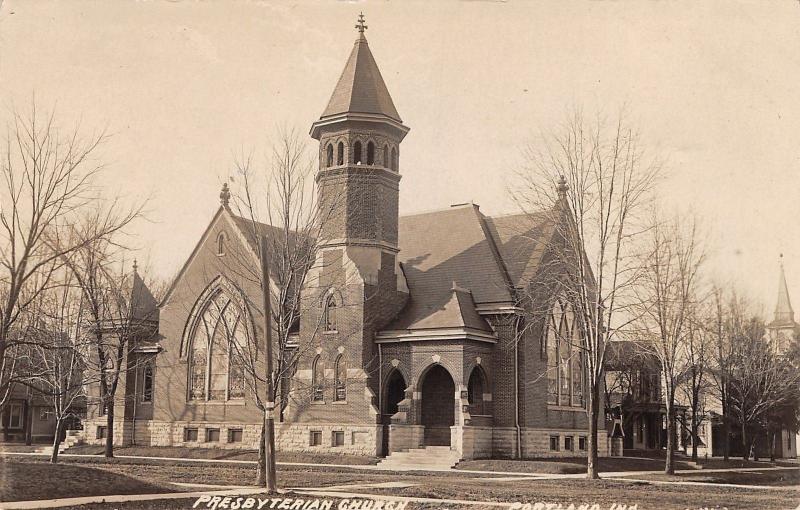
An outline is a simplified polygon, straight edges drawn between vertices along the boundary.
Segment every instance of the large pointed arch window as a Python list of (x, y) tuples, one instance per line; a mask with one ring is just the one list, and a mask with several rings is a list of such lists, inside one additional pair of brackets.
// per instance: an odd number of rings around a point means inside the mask
[(190, 342), (188, 383), (189, 387), (188, 396), (190, 400), (203, 401), (221, 401), (244, 398), (245, 382), (245, 359), (249, 334), (246, 322), (246, 316), (239, 305), (224, 292), (218, 291), (207, 301), (193, 326), (193, 334)]
[(320, 355), (317, 355), (312, 362), (312, 401), (324, 401), (324, 367)]
[(547, 377), (548, 383), (547, 404), (569, 407), (584, 407), (585, 403), (584, 397), (585, 371), (583, 360), (582, 338), (579, 325), (575, 322), (575, 316), (570, 307), (557, 302), (548, 317), (543, 339), (547, 358)]
[(346, 364), (343, 355), (341, 354), (336, 357), (334, 368), (334, 384), (335, 388), (334, 401), (346, 401), (346, 391), (347, 375)]

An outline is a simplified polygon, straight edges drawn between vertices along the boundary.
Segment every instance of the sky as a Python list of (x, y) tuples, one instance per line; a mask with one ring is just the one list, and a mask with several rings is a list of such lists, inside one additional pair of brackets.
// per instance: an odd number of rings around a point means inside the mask
[(108, 165), (103, 178), (109, 196), (117, 192), (131, 201), (148, 197), (147, 218), (132, 229), (139, 257), (162, 277), (172, 276), (187, 258), (218, 206), (220, 184), (230, 176), (238, 153), (265, 154), (278, 129), (294, 128), (304, 135), (323, 110), (355, 41), (357, 14), (365, 12), (369, 44), (404, 123), (411, 128), (401, 150), (401, 214), (442, 208), (473, 200), (488, 215), (516, 212), (507, 190), (524, 161), (523, 147), (560, 123), (572, 107), (614, 114), (623, 104), (642, 133), (647, 151), (665, 158), (667, 173), (657, 192), (667, 209), (694, 212), (702, 218), (710, 246), (709, 273), (736, 284), (771, 315), (777, 294), (779, 253), (783, 253), (790, 295), (800, 301), (800, 1), (763, 2), (601, 1), (528, 2), (244, 1), (76, 1), (0, 0), (0, 126), (5, 126), (10, 110), (28, 108), (34, 96), (39, 108), (54, 109), (65, 128), (79, 124), (85, 134), (105, 128), (111, 135), (98, 156)]

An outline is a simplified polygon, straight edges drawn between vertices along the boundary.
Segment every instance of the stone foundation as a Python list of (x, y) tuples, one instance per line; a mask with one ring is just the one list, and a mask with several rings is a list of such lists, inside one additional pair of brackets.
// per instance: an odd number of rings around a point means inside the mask
[[(585, 456), (588, 448), (588, 431), (571, 429), (553, 429), (521, 428), (521, 448), (522, 458), (573, 457)], [(517, 453), (517, 430), (512, 427), (505, 428), (495, 427), (492, 431), (492, 457), (499, 458), (515, 458)], [(598, 456), (609, 456), (608, 437), (604, 430), (598, 432)], [(558, 450), (551, 449), (550, 437), (558, 437)], [(565, 448), (565, 437), (572, 437), (572, 450)], [(586, 437), (585, 449), (580, 449), (580, 437)]]
[[(145, 446), (175, 446), (240, 449), (258, 449), (261, 438), (261, 424), (244, 423), (240, 424), (200, 422), (172, 422), (138, 421), (136, 425), (135, 444), (132, 421), (114, 423), (114, 444), (127, 446), (133, 444)], [(294, 424), (276, 423), (276, 447), (278, 451), (325, 452), (375, 456), (381, 443), (382, 426), (374, 425)], [(97, 438), (97, 426), (105, 426), (105, 420), (92, 420), (84, 423), (83, 439), (88, 444), (104, 444), (105, 440)], [(343, 444), (334, 447), (335, 432), (344, 433)], [(320, 432), (320, 445), (312, 445), (312, 432)], [(187, 436), (187, 429), (196, 430), (196, 440)], [(213, 436), (209, 436), (209, 430), (213, 431)]]
[(389, 452), (397, 452), (422, 447), (424, 443), (424, 426), (418, 425), (411, 425), (391, 424), (389, 427)]

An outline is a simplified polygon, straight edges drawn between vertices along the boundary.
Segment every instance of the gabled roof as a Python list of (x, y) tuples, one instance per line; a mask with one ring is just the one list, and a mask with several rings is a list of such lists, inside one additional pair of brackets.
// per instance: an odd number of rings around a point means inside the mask
[(486, 224), (494, 240), (507, 271), (510, 280), (516, 288), (532, 281), (539, 268), (547, 246), (555, 230), (554, 214), (547, 212), (538, 212), (531, 214), (519, 214), (494, 217), (486, 217)]
[(401, 120), (365, 38), (362, 32), (356, 42), (327, 106), (320, 119), (346, 113), (359, 113), (383, 115), (397, 121)]
[(492, 333), (492, 329), (484, 319), (477, 313), (471, 292), (467, 289), (459, 287), (454, 283), (451, 289), (449, 298), (440, 306), (431, 308), (428, 313), (418, 315), (408, 314), (403, 314), (400, 319), (393, 324), (390, 329), (404, 330), (419, 329), (466, 328)]

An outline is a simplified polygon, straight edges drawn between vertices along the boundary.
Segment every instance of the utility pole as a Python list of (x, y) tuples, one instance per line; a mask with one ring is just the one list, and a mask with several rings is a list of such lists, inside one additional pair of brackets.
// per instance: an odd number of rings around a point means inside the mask
[(275, 453), (274, 418), (275, 409), (273, 375), (273, 356), (271, 322), (271, 307), (269, 270), (268, 263), (267, 240), (265, 236), (260, 235), (260, 255), (262, 279), (262, 291), (263, 299), (266, 363), (266, 383), (267, 395), (266, 399), (265, 426), (266, 487), (269, 494), (277, 493)]

